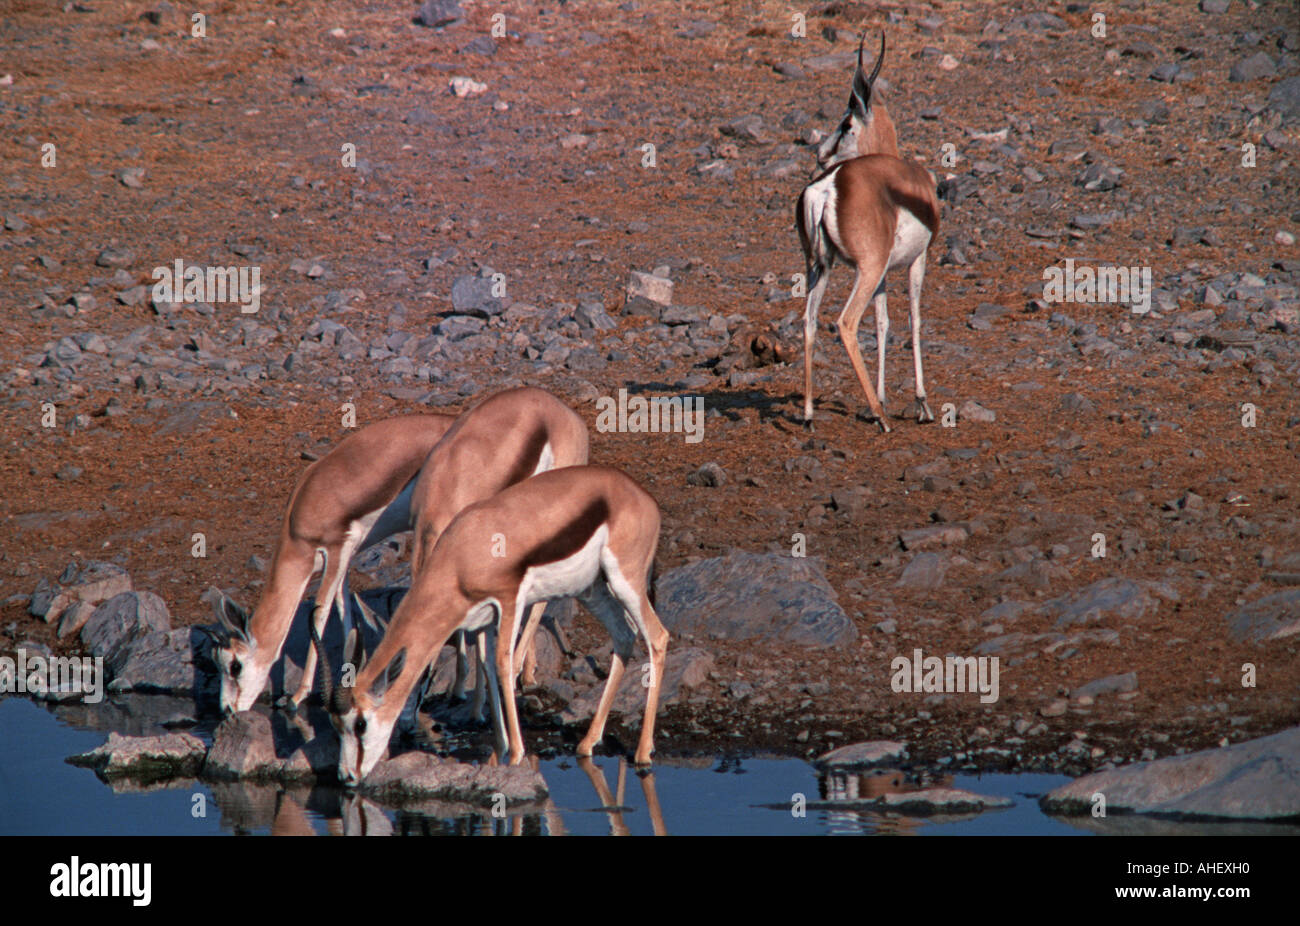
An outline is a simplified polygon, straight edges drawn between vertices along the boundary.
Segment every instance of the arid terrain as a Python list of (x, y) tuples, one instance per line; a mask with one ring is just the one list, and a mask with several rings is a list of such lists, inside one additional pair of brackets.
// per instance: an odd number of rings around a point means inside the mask
[[(663, 512), (658, 573), (736, 550), (816, 556), (857, 634), (833, 648), (678, 634), (670, 645), (708, 648), (710, 676), (660, 712), (659, 752), (766, 750), (804, 756), (863, 739), (905, 739), (916, 756), (954, 766), (1087, 768), (1262, 736), (1300, 723), (1300, 42), (1295, 3), (1080, 3), (656, 2), (462, 3), (463, 18), (435, 27), (416, 22), (417, 4), (352, 0), (207, 3), (201, 38), (185, 7), (149, 2), (7, 0), (0, 22), (0, 299), (0, 651), (29, 640), (75, 649), (27, 611), (32, 591), (74, 562), (111, 561), (166, 601), (177, 625), (210, 621), (209, 586), (255, 603), (294, 480), (342, 435), (349, 408), (359, 424), (427, 407), (457, 411), (507, 385), (537, 384), (568, 400), (592, 426), (592, 461), (620, 466), (655, 495)], [(882, 27), (889, 38), (879, 86), (903, 149), (939, 178), (942, 214), (922, 294), (922, 344), (934, 424), (915, 421), (905, 271), (889, 275), (888, 435), (859, 414), (865, 403), (833, 324), (853, 282), (850, 268), (834, 268), (817, 341), (815, 429), (802, 423), (802, 260), (793, 204), (815, 168), (812, 144), (842, 118), (860, 34), (872, 56)], [(890, 661), (915, 652), (1000, 656), (1000, 699), (893, 691)], [(1045, 302), (1044, 270), (1065, 263), (1151, 268), (1150, 311), (1104, 302)], [(619, 393), (704, 398), (705, 435), (598, 432), (596, 400)], [(175, 264), (260, 267), (260, 306), (246, 315), (238, 303), (156, 300), (152, 270)], [(627, 298), (630, 275), (661, 270), (673, 283), (668, 306)], [(390, 583), (404, 563), (394, 549), (353, 576), (358, 588)], [(608, 654), (604, 632), (584, 613), (571, 637), (578, 651)], [(543, 692), (526, 714), (535, 733), (555, 706)], [(861, 344), (874, 376), (876, 329), (867, 315)]]

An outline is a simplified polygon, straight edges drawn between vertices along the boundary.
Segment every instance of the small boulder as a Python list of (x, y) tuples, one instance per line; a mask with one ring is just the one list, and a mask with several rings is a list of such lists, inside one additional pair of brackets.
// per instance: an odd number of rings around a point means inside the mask
[(66, 761), (73, 765), (92, 768), (104, 779), (127, 777), (144, 780), (195, 776), (203, 764), (206, 748), (201, 740), (187, 732), (158, 736), (123, 736), (111, 731), (106, 743), (89, 752), (69, 757)]

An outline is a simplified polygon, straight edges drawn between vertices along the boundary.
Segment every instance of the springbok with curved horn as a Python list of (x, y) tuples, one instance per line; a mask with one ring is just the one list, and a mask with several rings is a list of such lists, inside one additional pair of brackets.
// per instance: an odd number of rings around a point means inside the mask
[[(863, 74), (861, 44), (847, 111), (837, 129), (821, 143), (816, 156), (822, 172), (801, 192), (796, 209), (796, 223), (806, 262), (808, 293), (805, 314), (805, 379), (804, 420), (811, 425), (813, 414), (812, 369), (818, 312), (833, 262), (837, 256), (856, 268), (853, 289), (836, 325), (871, 411), (885, 433), (890, 429), (885, 417), (885, 352), (889, 325), (884, 288), (885, 273), (899, 266), (909, 266), (909, 293), (918, 421), (934, 420), (926, 399), (920, 337), (920, 301), (928, 247), (939, 228), (939, 208), (933, 177), (916, 163), (900, 159), (894, 126), (874, 87), (886, 46), (882, 31), (881, 49), (869, 78)], [(875, 301), (878, 365), (876, 390), (871, 386), (857, 340), (858, 326), (869, 300)]]
[[(614, 641), (610, 670), (590, 727), (578, 748), (578, 756), (590, 756), (603, 736), (605, 723), (637, 635), (645, 640), (650, 660), (646, 707), (634, 761), (649, 765), (653, 747), (653, 732), (668, 637), (653, 608), (650, 580), (661, 518), (654, 498), (621, 471), (604, 466), (579, 466), (553, 470), (530, 478), (463, 510), (435, 541), (425, 536), (425, 554), (416, 560), (412, 588), (395, 611), (382, 641), (348, 688), (333, 688), (330, 699), (331, 720), (341, 737), (339, 775), (344, 785), (355, 786), (385, 754), (396, 720), (423, 667), (458, 627), (483, 628), (499, 624), (495, 667), (500, 678), (513, 678), (517, 636), (529, 605), (560, 597), (577, 597), (606, 627)], [(513, 695), (505, 698), (511, 764), (519, 764), (526, 754)]]
[[(249, 710), (264, 690), (273, 667), (282, 650), (300, 602), (313, 573), (324, 568), (312, 620), (320, 634), (334, 604), (347, 625), (345, 581), (352, 555), (410, 527), (410, 499), (421, 464), (457, 419), (447, 414), (401, 416), (373, 423), (343, 438), (328, 454), (308, 467), (291, 495), (272, 560), (269, 580), (252, 615), (224, 596), (216, 606), (221, 632), (209, 632), (220, 677), (220, 705), (224, 712)], [(302, 704), (312, 689), (317, 652), (309, 647), (300, 684), (282, 703), (292, 708)]]

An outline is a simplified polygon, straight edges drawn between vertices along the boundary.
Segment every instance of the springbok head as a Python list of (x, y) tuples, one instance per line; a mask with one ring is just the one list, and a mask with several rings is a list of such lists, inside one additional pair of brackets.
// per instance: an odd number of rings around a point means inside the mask
[(817, 154), (819, 168), (826, 169), (844, 160), (876, 153), (898, 156), (897, 138), (894, 127), (883, 102), (874, 91), (874, 84), (882, 65), (885, 49), (885, 38), (882, 30), (880, 51), (869, 76), (865, 75), (863, 69), (863, 51), (865, 32), (860, 42), (856, 68), (846, 112), (836, 129), (819, 146)]
[(257, 643), (250, 630), (250, 614), (223, 594), (215, 607), (219, 629), (203, 628), (212, 642), (212, 659), (217, 668), (220, 682), (219, 701), (222, 712), (228, 714), (251, 709), (266, 686), (272, 668), (271, 662), (258, 659)]
[[(340, 738), (338, 775), (341, 783), (350, 788), (359, 784), (385, 754), (402, 705), (402, 698), (385, 698), (406, 667), (406, 648), (402, 648), (382, 666), (367, 660), (355, 627), (348, 635), (344, 653), (345, 663), (354, 668), (355, 684), (335, 687), (332, 669), (325, 649), (313, 624), (311, 641), (318, 654), (318, 687), (328, 708), (331, 722)], [(368, 623), (382, 628), (386, 626), (362, 603), (359, 597), (353, 598)]]

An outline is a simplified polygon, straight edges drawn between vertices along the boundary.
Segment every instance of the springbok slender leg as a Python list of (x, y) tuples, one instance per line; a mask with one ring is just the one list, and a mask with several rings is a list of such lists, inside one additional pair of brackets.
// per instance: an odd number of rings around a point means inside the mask
[(476, 646), (478, 657), (478, 672), (483, 684), (479, 685), (479, 690), (486, 686), (491, 704), (495, 754), (505, 761), (509, 746), (498, 675), (491, 656), (492, 631), (489, 627), (477, 635)]
[(863, 264), (858, 265), (852, 292), (837, 322), (841, 339), (848, 353), (852, 365), (866, 396), (869, 407), (877, 419), (882, 431), (889, 432), (890, 428), (885, 418), (884, 410), (870, 382), (861, 354), (857, 337), (858, 327), (868, 302), (883, 278), (884, 270), (884, 260), (871, 265)]
[(815, 344), (817, 332), (819, 308), (829, 281), (830, 265), (823, 268), (809, 268), (809, 278), (813, 277), (816, 270), (816, 279), (809, 291), (806, 304), (804, 338), (805, 352), (804, 403), (804, 421), (810, 423), (813, 417), (813, 396), (812, 375)]
[(500, 601), (500, 626), (496, 643), (496, 659), (497, 679), (491, 687), (496, 688), (498, 680), (510, 680), (512, 684), (510, 695), (504, 698), (510, 765), (520, 765), (524, 756), (523, 738), (519, 723), (516, 699), (513, 695), (513, 682), (515, 678), (514, 657), (514, 643), (522, 617), (522, 602), (514, 598)]
[(576, 754), (580, 757), (591, 757), (594, 747), (603, 740), (605, 726), (627, 662), (631, 655), (636, 636), (629, 626), (623, 606), (611, 591), (603, 578), (598, 577), (595, 583), (579, 599), (607, 629), (613, 641), (613, 649), (608, 676), (587, 735), (579, 743)]
[(915, 372), (916, 398), (919, 422), (933, 421), (934, 417), (927, 402), (922, 365), (920, 302), (926, 264), (926, 253), (923, 249), (919, 256), (914, 260), (909, 269), (909, 293), (912, 339)]
[(883, 279), (874, 298), (874, 306), (877, 348), (877, 396), (883, 409), (887, 406), (887, 393), (885, 381), (886, 364), (885, 360), (889, 328), (889, 321)]
[(650, 764), (653, 750), (653, 740), (658, 700), (664, 672), (669, 634), (660, 621), (646, 594), (642, 591), (637, 602), (632, 602), (627, 611), (642, 631), (652, 665), (652, 676), (646, 694), (646, 703), (641, 732), (635, 759), (636, 764), (644, 766)]
[(536, 660), (533, 645), (535, 635), (546, 608), (547, 603), (543, 600), (532, 604), (527, 622), (518, 641), (517, 652), (522, 654), (521, 684), (526, 687), (536, 685)]

